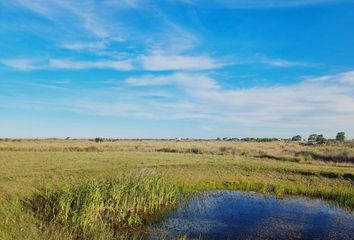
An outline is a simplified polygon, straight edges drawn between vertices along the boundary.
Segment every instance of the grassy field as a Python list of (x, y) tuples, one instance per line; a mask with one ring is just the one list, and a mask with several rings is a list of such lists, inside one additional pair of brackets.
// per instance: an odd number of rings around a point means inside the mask
[(84, 238), (104, 239), (117, 238), (145, 225), (145, 224), (174, 206), (179, 196), (207, 189), (233, 189), (275, 194), (279, 196), (288, 195), (300, 195), (328, 200), (349, 209), (354, 209), (354, 142), (338, 143), (334, 142), (318, 145), (309, 145), (301, 143), (280, 141), (263, 143), (249, 142), (205, 141), (121, 141), (97, 143), (86, 140), (22, 140), (20, 141), (0, 141), (0, 239), (73, 239)]

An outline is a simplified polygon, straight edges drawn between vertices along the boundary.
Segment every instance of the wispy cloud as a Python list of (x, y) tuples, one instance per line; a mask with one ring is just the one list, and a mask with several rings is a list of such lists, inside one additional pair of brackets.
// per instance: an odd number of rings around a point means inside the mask
[(100, 38), (106, 38), (119, 37), (116, 30), (114, 32), (110, 25), (97, 15), (95, 11), (95, 3), (92, 1), (66, 1), (58, 0), (60, 1), (49, 0), (44, 2), (40, 1), (34, 1), (16, 0), (15, 3), (19, 6), (25, 8), (34, 12), (56, 23), (61, 24), (65, 23), (69, 20), (70, 24), (76, 25), (90, 33), (94, 36)]
[(144, 69), (152, 71), (176, 70), (206, 70), (219, 68), (226, 64), (221, 62), (217, 62), (213, 59), (208, 56), (198, 55), (194, 56), (184, 55), (166, 55), (158, 53), (154, 53), (150, 55), (144, 55), (140, 57), (141, 63)]
[(6, 66), (13, 68), (17, 70), (25, 71), (38, 70), (64, 69), (78, 70), (83, 69), (112, 69), (120, 71), (129, 71), (133, 69), (133, 65), (132, 65), (131, 61), (127, 60), (116, 61), (110, 60), (83, 61), (78, 60), (66, 59), (50, 59), (46, 60), (32, 59), (1, 59), (0, 63)]
[(176, 85), (181, 87), (185, 90), (192, 89), (217, 89), (220, 87), (215, 80), (208, 76), (204, 74), (194, 73), (172, 73), (174, 74), (160, 76), (148, 75), (137, 77), (131, 77), (125, 80), (125, 84), (132, 86), (155, 86), (172, 85)]
[[(169, 16), (161, 10), (156, 2), (143, 2), (139, 0), (129, 1), (107, 1), (97, 3), (93, 1), (74, 2), (70, 1), (56, 1), (50, 0), (45, 2), (16, 0), (14, 5), (27, 9), (53, 21), (64, 33), (68, 28), (75, 32), (60, 35), (56, 45), (62, 48), (75, 51), (94, 53), (98, 56), (111, 56), (115, 54), (110, 47), (112, 43), (125, 44), (123, 48), (127, 47), (126, 44), (138, 42), (143, 44), (142, 48), (133, 52), (128, 49), (123, 50), (126, 54), (130, 54), (129, 58), (134, 60), (138, 68), (150, 71), (163, 71), (167, 70), (174, 71), (182, 70), (187, 71), (195, 71), (217, 69), (225, 65), (226, 63), (195, 50), (203, 43), (203, 39), (186, 27), (178, 24)], [(314, 64), (303, 61), (294, 61), (257, 55), (254, 59), (243, 60), (239, 62), (228, 62), (227, 64), (264, 64), (269, 66), (282, 68), (291, 67), (312, 67)], [(149, 34), (143, 31), (135, 29), (134, 25), (126, 24), (126, 19), (120, 18), (111, 18), (119, 14), (127, 10), (131, 11), (142, 12), (152, 17)], [(235, 6), (239, 5), (254, 6), (286, 5), (290, 2), (294, 4), (302, 4), (306, 1), (246, 1), (220, 1), (219, 5), (228, 4)], [(81, 69), (87, 67), (102, 68), (103, 64), (109, 68), (120, 69), (120, 67), (112, 67), (113, 62), (99, 63), (95, 64), (86, 62), (73, 64), (73, 69)], [(35, 70), (37, 66), (23, 63), (23, 70)], [(207, 1), (207, 4), (218, 5), (219, 1)], [(157, 21), (159, 28), (155, 27)], [(127, 70), (127, 65), (122, 69)]]
[(69, 59), (59, 59), (55, 58), (45, 59), (33, 59), (29, 58), (9, 59), (0, 59), (0, 63), (6, 66), (17, 70), (24, 71), (51, 69), (69, 69), (73, 70), (88, 69), (112, 69), (120, 71), (142, 70), (155, 71), (174, 71), (178, 70), (189, 71), (197, 71), (215, 69), (223, 67), (226, 64), (219, 61), (216, 61), (210, 57), (205, 55), (197, 55), (193, 56), (187, 55), (171, 55), (153, 54), (151, 55), (141, 55), (135, 58), (131, 58), (119, 60), (102, 60), (100, 59), (88, 61)]
[(334, 84), (338, 83), (343, 84), (354, 85), (354, 71), (346, 71), (348, 72), (344, 72), (334, 75), (328, 75), (317, 77), (304, 77), (305, 81), (309, 82), (318, 83), (330, 83)]
[[(69, 50), (85, 52), (86, 51), (94, 52), (100, 55), (108, 55), (110, 45), (116, 43), (123, 43), (130, 47), (136, 43), (139, 45), (143, 44), (143, 48), (139, 52), (135, 52), (135, 57), (142, 54), (149, 55), (155, 51), (163, 52), (164, 55), (170, 55), (170, 59), (174, 55), (179, 55), (194, 49), (200, 44), (201, 40), (196, 34), (185, 27), (178, 24), (162, 11), (157, 3), (153, 1), (129, 0), (119, 1), (102, 1), (98, 2), (89, 0), (87, 1), (60, 1), (49, 0), (44, 2), (20, 0), (16, 0), (12, 5), (26, 9), (48, 19), (54, 23), (56, 28), (60, 30), (61, 34), (56, 34), (57, 39), (53, 38), (53, 41), (57, 41), (56, 46)], [(146, 27), (151, 31), (143, 31), (131, 21), (119, 15), (125, 16), (128, 10), (133, 17), (139, 18), (143, 17)], [(152, 56), (156, 61), (156, 56)]]
[[(178, 73), (161, 76), (150, 75), (126, 79), (125, 83), (132, 87), (137, 87), (141, 89), (120, 89), (125, 93), (125, 100), (120, 104), (133, 104), (134, 108), (142, 115), (150, 115), (157, 118), (166, 118), (171, 119), (173, 115), (179, 118), (191, 118), (191, 117), (230, 122), (238, 122), (244, 124), (278, 124), (282, 125), (293, 124), (307, 126), (320, 119), (319, 125), (323, 127), (332, 122), (334, 115), (338, 121), (336, 125), (349, 122), (354, 119), (354, 98), (353, 91), (354, 71), (332, 75), (327, 81), (313, 81), (317, 78), (310, 78), (293, 85), (277, 85), (266, 87), (257, 87), (242, 89), (225, 89), (215, 79), (204, 74)], [(174, 85), (180, 92), (172, 95), (168, 102), (162, 101), (145, 99), (146, 95), (139, 96), (143, 98), (136, 98), (140, 94), (134, 94), (134, 98), (126, 98), (131, 95), (129, 91), (147, 91), (143, 87), (158, 86), (167, 84)], [(120, 111), (115, 111), (115, 103), (102, 102), (98, 104), (100, 108), (94, 109), (101, 114), (114, 115), (125, 114)], [(85, 105), (83, 98), (80, 105)], [(101, 108), (106, 103), (107, 107)], [(94, 106), (90, 103), (86, 105)]]
[[(231, 122), (255, 126), (268, 126), (276, 124), (280, 126), (291, 126), (308, 128), (313, 125), (313, 122), (317, 122), (317, 126), (325, 130), (329, 123), (338, 128), (344, 127), (349, 128), (351, 121), (354, 121), (354, 96), (352, 92), (354, 89), (351, 84), (354, 80), (354, 76), (353, 72), (345, 72), (330, 76), (330, 80), (319, 82), (312, 79), (308, 79), (293, 85), (280, 85), (265, 87), (258, 87), (243, 89), (225, 89), (214, 79), (205, 75), (191, 74), (185, 73), (162, 76), (145, 76), (127, 79), (126, 83), (132, 86), (147, 86), (163, 84), (172, 84), (178, 87), (183, 94), (179, 94), (182, 98), (172, 99), (173, 102), (167, 104), (154, 102), (154, 104), (149, 103), (145, 104), (145, 111), (149, 111), (156, 112), (155, 118), (186, 118), (207, 119), (216, 121)], [(184, 101), (191, 103), (187, 105), (179, 105)]]
[(37, 88), (42, 88), (49, 89), (58, 90), (62, 90), (66, 89), (65, 87), (53, 84), (41, 83), (31, 83), (30, 85)]
[(103, 49), (107, 46), (108, 42), (109, 41), (101, 40), (103, 41), (89, 42), (68, 42), (59, 44), (59, 47), (66, 49), (72, 50), (76, 50), (80, 51), (84, 50), (85, 51), (96, 51), (102, 49)]
[(108, 61), (104, 60), (98, 61), (76, 61), (65, 59), (50, 59), (49, 63), (49, 67), (51, 68), (58, 69), (86, 69), (90, 68), (97, 69), (113, 69), (121, 71), (128, 71), (133, 69), (133, 67), (130, 61), (129, 60), (115, 61)]
[[(122, 117), (149, 120), (155, 119), (162, 120), (202, 120), (210, 123), (219, 123), (244, 127), (251, 127), (255, 129), (285, 129), (289, 132), (308, 132), (317, 131), (326, 133), (340, 129), (350, 130), (354, 121), (354, 70), (331, 75), (327, 75), (325, 79), (320, 76), (308, 78), (292, 85), (276, 85), (265, 87), (255, 87), (240, 89), (226, 89), (215, 79), (203, 73), (177, 73), (160, 76), (149, 75), (125, 79), (126, 87), (110, 88), (100, 91), (89, 89), (85, 89), (78, 99), (74, 94), (68, 99), (40, 99), (33, 101), (26, 100), (22, 103), (18, 98), (11, 106), (17, 108), (21, 107), (36, 109), (42, 111), (68, 111), (83, 114)], [(165, 88), (156, 91), (157, 86), (165, 86), (166, 84), (171, 86), (176, 90), (172, 92)]]
[(353, 2), (350, 0), (285, 0), (287, 1), (281, 0), (249, 0), (245, 1), (241, 0), (211, 0), (207, 1), (195, 0), (181, 0), (182, 3), (197, 5), (203, 2), (205, 7), (212, 6), (228, 8), (243, 9), (250, 9), (273, 8), (284, 8), (299, 7), (303, 6), (323, 4), (337, 2)]
[(295, 61), (286, 59), (278, 58), (274, 58), (261, 54), (258, 53), (253, 59), (249, 60), (249, 64), (250, 63), (262, 64), (277, 68), (281, 68), (300, 67), (315, 67), (319, 65), (320, 64), (316, 64), (304, 61)]
[(285, 68), (290, 67), (312, 67), (315, 65), (310, 63), (298, 61), (291, 61), (283, 59), (274, 59), (264, 58), (259, 61), (259, 62), (263, 64), (275, 67)]
[(150, 52), (158, 52), (166, 54), (182, 54), (194, 49), (201, 44), (201, 39), (192, 32), (187, 29), (180, 26), (170, 20), (166, 19), (168, 17), (163, 17), (164, 25), (165, 26), (161, 32), (156, 33), (151, 37), (147, 36), (147, 42), (149, 43), (148, 50)]
[(18, 58), (14, 59), (0, 59), (0, 63), (4, 65), (21, 71), (25, 71), (41, 69), (41, 61), (37, 59)]
[[(218, 0), (202, 1), (198, 0), (156, 1), (131, 0), (117, 1), (71, 1), (59, 0), (37, 1), (13, 0), (2, 3), (5, 7), (9, 6), (10, 24), (21, 27), (9, 27), (1, 33), (9, 36), (2, 46), (9, 46), (9, 51), (1, 53), (0, 64), (6, 68), (5, 74), (19, 78), (25, 75), (31, 78), (44, 74), (38, 71), (50, 70), (57, 71), (44, 81), (29, 79), (24, 84), (0, 79), (2, 85), (1, 100), (14, 109), (24, 107), (40, 111), (65, 111), (85, 114), (143, 119), (174, 120), (193, 120), (207, 126), (228, 124), (241, 127), (306, 128), (332, 129), (351, 128), (354, 121), (354, 70), (336, 74), (320, 75), (320, 65), (309, 61), (323, 60), (317, 56), (309, 56), (295, 50), (274, 56), (270, 53), (281, 52), (267, 46), (274, 31), (265, 36), (247, 28), (264, 19), (263, 11), (249, 22), (248, 14), (238, 16), (228, 9), (225, 19), (221, 10), (217, 15), (203, 8), (262, 9), (287, 8), (329, 3), (337, 0), (263, 0), (242, 1), (238, 0)], [(62, 73), (73, 83), (67, 86), (53, 82)], [(60, 72), (60, 70), (80, 71), (84, 69), (111, 70), (106, 72), (100, 71), (89, 76), (90, 72)], [(266, 87), (261, 87), (256, 80), (262, 78), (270, 79)], [(318, 74), (315, 76), (297, 79), (296, 74)], [(284, 76), (292, 80), (285, 84), (277, 80)], [(267, 24), (273, 23), (280, 18), (276, 13)], [(275, 27), (279, 34), (287, 33)], [(34, 43), (21, 44), (28, 39)], [(22, 35), (21, 41), (12, 40)], [(334, 71), (329, 65), (325, 71)], [(44, 92), (56, 93), (50, 96)], [(34, 95), (33, 91), (43, 92)], [(94, 80), (84, 81), (87, 77)], [(297, 80), (296, 84), (288, 84)], [(24, 73), (19, 71), (34, 71)], [(17, 91), (22, 94), (12, 94)]]
[(147, 75), (143, 75), (145, 76), (134, 77), (130, 77), (125, 80), (125, 82), (127, 85), (134, 86), (160, 86), (172, 84), (174, 81), (174, 77), (172, 76), (163, 76)]

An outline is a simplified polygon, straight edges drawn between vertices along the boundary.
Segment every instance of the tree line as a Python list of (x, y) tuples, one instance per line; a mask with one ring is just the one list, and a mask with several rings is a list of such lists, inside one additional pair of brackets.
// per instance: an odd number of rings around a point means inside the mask
[[(216, 138), (217, 141), (235, 141), (256, 142), (268, 142), (285, 140), (290, 141), (288, 140), (295, 141), (301, 141), (306, 139), (301, 136), (302, 135), (296, 135), (291, 138), (292, 139), (271, 138), (253, 138), (249, 137), (243, 138), (230, 138), (226, 137), (222, 138)], [(346, 139), (345, 132), (338, 132), (335, 139), (326, 139), (323, 134), (310, 134), (308, 138), (307, 139), (308, 142), (319, 143), (323, 143), (327, 141), (335, 141), (333, 140), (340, 141), (345, 141)], [(89, 140), (94, 141), (98, 143), (106, 141), (116, 141), (120, 139), (109, 139), (97, 137), (98, 138), (92, 139)], [(183, 140), (194, 140), (192, 139), (187, 138), (185, 139), (180, 139)], [(206, 139), (196, 139), (199, 140), (208, 140)], [(138, 140), (142, 140), (140, 139), (135, 139)], [(165, 139), (160, 139), (163, 140), (167, 140)], [(208, 139), (211, 140), (213, 139)]]
[[(323, 143), (329, 140), (335, 140), (333, 139), (327, 139), (322, 135), (324, 134), (318, 134), (312, 133), (314, 134), (310, 134), (307, 140), (309, 142)], [(345, 133), (346, 132), (338, 132), (335, 138), (336, 141), (344, 141), (346, 140)], [(294, 141), (301, 141), (303, 140), (301, 136), (299, 135), (295, 135), (297, 136), (293, 136), (291, 140)]]

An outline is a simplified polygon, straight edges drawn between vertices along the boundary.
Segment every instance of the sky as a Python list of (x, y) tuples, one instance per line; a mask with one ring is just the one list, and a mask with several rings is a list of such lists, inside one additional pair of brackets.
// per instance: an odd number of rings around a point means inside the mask
[(349, 138), (354, 138), (354, 0), (130, 0), (84, 0), (80, 1), (48, 0), (0, 0), (0, 137), (21, 138), (71, 137), (78, 138), (106, 137), (111, 138), (159, 138), (278, 137), (287, 138), (299, 134), (305, 137), (312, 133), (324, 134), (328, 138), (334, 138), (337, 132), (344, 131)]

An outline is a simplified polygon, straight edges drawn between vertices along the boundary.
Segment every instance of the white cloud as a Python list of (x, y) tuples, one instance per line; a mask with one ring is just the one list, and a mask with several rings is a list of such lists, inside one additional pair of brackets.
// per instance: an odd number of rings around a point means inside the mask
[[(153, 1), (149, 2), (143, 2), (139, 0), (109, 1), (71, 1), (59, 0), (37, 1), (16, 0), (12, 5), (24, 8), (42, 16), (52, 21), (61, 32), (58, 41), (60, 47), (73, 50), (96, 50), (103, 49), (112, 42), (137, 41), (143, 40), (147, 50), (163, 50), (170, 53), (178, 53), (192, 49), (199, 44), (199, 39), (191, 32), (172, 21)], [(144, 16), (150, 16), (145, 19), (145, 25), (151, 29), (148, 33), (134, 28), (136, 27), (120, 15), (125, 16), (123, 11), (128, 11), (133, 19), (135, 14), (140, 15), (137, 11), (145, 11)], [(157, 21), (159, 23), (159, 27), (155, 29)]]
[[(232, 121), (242, 123), (248, 122), (256, 124), (263, 123), (275, 123), (286, 124), (282, 121), (294, 122), (291, 124), (305, 124), (304, 119), (309, 118), (307, 115), (313, 114), (317, 117), (322, 117), (325, 119), (329, 112), (333, 114), (348, 114), (354, 117), (354, 96), (350, 93), (353, 89), (348, 83), (342, 81), (344, 75), (347, 81), (350, 72), (330, 76), (332, 80), (323, 82), (315, 82), (311, 78), (297, 84), (283, 86), (279, 85), (267, 87), (258, 87), (243, 89), (225, 89), (214, 79), (204, 74), (194, 73), (176, 73), (168, 75), (158, 76), (149, 75), (138, 77), (134, 77), (126, 79), (125, 83), (131, 86), (156, 86), (173, 85), (175, 90), (182, 91), (179, 95), (182, 99), (173, 99), (174, 103), (178, 103), (178, 101), (187, 100), (194, 104), (195, 108), (191, 111), (199, 116), (207, 119)], [(169, 103), (169, 109), (172, 109)], [(183, 109), (188, 112), (188, 109)]]
[(197, 5), (204, 3), (203, 7), (220, 7), (240, 9), (251, 9), (274, 8), (284, 8), (299, 7), (303, 6), (323, 4), (335, 2), (339, 2), (339, 1), (343, 2), (346, 0), (246, 0), (248, 1), (240, 0), (211, 0), (207, 1), (195, 0), (179, 0), (182, 2), (190, 4)]
[[(60, 47), (73, 50), (88, 50), (90, 51), (102, 49), (111, 42), (119, 42), (124, 41), (123, 26), (119, 21), (115, 21), (111, 18), (112, 8), (101, 3), (97, 3), (94, 1), (73, 1), (57, 0), (37, 1), (15, 0), (9, 4), (29, 10), (51, 21), (57, 31), (52, 33), (49, 28), (47, 31), (50, 32), (52, 40), (57, 42)], [(114, 5), (117, 9), (118, 4)]]
[(0, 63), (7, 66), (21, 71), (39, 70), (62, 69), (78, 70), (83, 69), (112, 69), (120, 71), (129, 71), (134, 68), (130, 60), (104, 60), (88, 61), (84, 61), (68, 59), (50, 59), (46, 60), (30, 59), (1, 59)]
[(318, 66), (315, 64), (302, 61), (292, 61), (284, 59), (276, 58), (271, 58), (267, 56), (261, 54), (257, 54), (254, 60), (255, 63), (258, 63), (268, 65), (274, 67), (282, 68), (295, 67), (311, 67)]
[(68, 59), (50, 59), (48, 66), (53, 69), (90, 69), (88, 68), (97, 69), (113, 69), (121, 71), (129, 71), (133, 69), (133, 67), (130, 61), (129, 60), (113, 61), (108, 61), (104, 60), (98, 61), (76, 61)]
[(350, 84), (354, 85), (354, 71), (349, 71), (347, 72), (346, 72), (340, 75), (339, 77), (341, 82), (345, 84)]
[(37, 59), (18, 58), (14, 59), (0, 59), (0, 63), (6, 66), (19, 70), (23, 71), (36, 70), (42, 68), (39, 66), (41, 63), (41, 61)]
[(110, 34), (107, 29), (106, 25), (101, 22), (99, 17), (95, 13), (95, 7), (93, 1), (61, 1), (63, 0), (56, 1), (50, 0), (42, 2), (43, 1), (36, 1), (16, 0), (15, 2), (20, 6), (32, 11), (45, 17), (59, 24), (64, 23), (68, 20), (76, 20), (71, 22), (72, 25), (77, 25), (78, 23), (81, 27), (95, 36), (101, 38), (107, 38)]
[(174, 54), (178, 54), (185, 53), (196, 48), (196, 47), (200, 45), (201, 41), (195, 34), (185, 28), (183, 28), (175, 23), (171, 21), (164, 18), (163, 22), (164, 28), (159, 32), (146, 36), (146, 40), (149, 44), (149, 48), (150, 52), (154, 53), (161, 53), (169, 55)]
[(340, 74), (322, 76), (318, 77), (311, 77), (311, 76), (303, 78), (306, 80), (306, 81), (316, 83), (322, 83), (327, 82), (334, 84), (336, 83), (354, 85), (354, 71), (345, 71), (347, 72), (338, 73)]
[(88, 51), (86, 50), (93, 51), (103, 49), (107, 46), (108, 42), (109, 41), (98, 41), (94, 42), (69, 42), (63, 43), (59, 45), (62, 48), (72, 50), (76, 50), (80, 51), (83, 50)]
[(37, 83), (33, 83), (29, 85), (39, 88), (43, 88), (57, 90), (61, 90), (65, 89), (65, 87), (52, 84)]
[(172, 85), (176, 85), (184, 88), (184, 90), (197, 88), (198, 89), (217, 89), (220, 87), (215, 80), (204, 74), (182, 73), (175, 73), (173, 74), (160, 76), (150, 75), (146, 75), (138, 77), (131, 77), (125, 80), (125, 83), (131, 86), (155, 86)]
[[(215, 79), (205, 74), (199, 73), (177, 73), (161, 76), (150, 75), (126, 79), (126, 85), (119, 88), (108, 87), (99, 91), (95, 89), (81, 89), (80, 99), (76, 98), (76, 94), (69, 94), (71, 99), (63, 98), (49, 99), (33, 102), (27, 100), (22, 103), (28, 109), (32, 104), (34, 109), (53, 111), (69, 111), (84, 114), (123, 117), (140, 119), (177, 120), (190, 120), (220, 126), (234, 126), (240, 128), (258, 129), (252, 132), (271, 130), (283, 133), (300, 133), (319, 132), (326, 134), (341, 130), (351, 132), (354, 120), (354, 76), (353, 71), (341, 73), (327, 76), (320, 81), (316, 80), (320, 77), (312, 77), (291, 85), (277, 85), (265, 87), (257, 87), (241, 89), (226, 89)], [(67, 89), (66, 91), (75, 91), (75, 89)], [(160, 86), (165, 86), (164, 88), (155, 89)]]
[[(330, 76), (330, 80), (318, 82), (308, 79), (293, 85), (278, 85), (267, 87), (258, 87), (243, 89), (225, 89), (214, 79), (203, 74), (178, 73), (164, 76), (155, 76), (150, 75), (126, 79), (126, 83), (132, 86), (143, 86), (174, 85), (181, 93), (175, 93), (174, 98), (166, 102), (149, 102), (141, 100), (144, 106), (143, 111), (154, 118), (163, 119), (205, 119), (224, 122), (232, 122), (243, 125), (248, 125), (256, 127), (263, 126), (275, 126), (293, 128), (321, 128), (322, 130), (348, 128), (352, 127), (350, 123), (354, 122), (354, 86), (350, 84), (354, 79), (352, 72), (346, 72)], [(111, 110), (109, 114), (123, 114)]]
[(198, 55), (200, 56), (178, 55), (167, 55), (158, 53), (154, 53), (150, 55), (144, 55), (139, 58), (144, 69), (152, 71), (178, 70), (206, 70), (219, 68), (223, 66), (224, 64), (220, 62), (217, 62), (208, 56)]
[(143, 75), (145, 76), (135, 77), (126, 78), (125, 83), (132, 86), (157, 86), (168, 85), (173, 83), (173, 77), (171, 76), (163, 76), (147, 75)]
[[(176, 55), (169, 55), (156, 54), (152, 55), (143, 55), (134, 60), (133, 59), (115, 60), (96, 60), (86, 61), (70, 59), (55, 59), (55, 58), (44, 60), (26, 58), (12, 59), (0, 59), (0, 63), (9, 67), (22, 71), (49, 69), (86, 69), (90, 68), (95, 69), (113, 69), (121, 71), (129, 71), (137, 68), (133, 65), (140, 65), (143, 70), (156, 71), (175, 70), (196, 71), (214, 69), (222, 67), (224, 64), (216, 62), (211, 58), (207, 56), (198, 56)], [(131, 82), (134, 82), (132, 78)]]
[(290, 61), (282, 59), (264, 59), (259, 62), (270, 66), (279, 67), (297, 67), (299, 66), (304, 67), (308, 67), (313, 65), (306, 62), (302, 62)]

